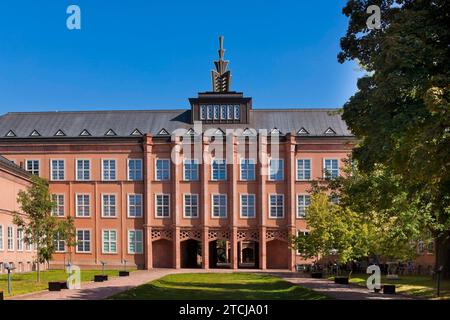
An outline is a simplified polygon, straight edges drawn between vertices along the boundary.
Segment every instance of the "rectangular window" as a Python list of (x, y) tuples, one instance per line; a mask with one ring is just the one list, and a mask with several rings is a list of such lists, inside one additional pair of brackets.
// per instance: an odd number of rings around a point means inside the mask
[(227, 198), (225, 194), (215, 194), (217, 195), (212, 195), (212, 217), (217, 218), (223, 218), (227, 217)]
[(212, 162), (211, 166), (212, 174), (212, 180), (217, 181), (221, 181), (226, 180), (226, 161), (223, 159), (214, 159)]
[(12, 226), (8, 226), (7, 229), (7, 250), (9, 251), (13, 251), (14, 249), (14, 227)]
[(3, 225), (0, 225), (0, 251), (3, 251), (4, 249), (4, 236)]
[(63, 160), (51, 160), (51, 179), (55, 181), (64, 180), (65, 172), (64, 168), (65, 166), (65, 161)]
[(234, 105), (227, 105), (227, 119), (229, 120), (233, 120), (234, 111), (233, 106)]
[(61, 239), (61, 235), (58, 232), (54, 234), (54, 240), (55, 252), (65, 252), (65, 240)]
[(116, 217), (116, 195), (114, 194), (103, 194), (102, 197), (102, 217)]
[(309, 159), (297, 159), (297, 180), (311, 180), (311, 160)]
[(240, 166), (240, 180), (245, 181), (251, 181), (255, 180), (255, 161), (252, 159), (241, 159)]
[(64, 194), (52, 194), (52, 200), (55, 204), (55, 205), (52, 209), (52, 215), (55, 216), (61, 217), (64, 216), (65, 206), (65, 198)]
[(284, 163), (283, 159), (270, 159), (269, 162), (269, 180), (274, 181), (279, 181), (284, 179)]
[(276, 195), (270, 195), (269, 198), (269, 217), (272, 218), (283, 218), (284, 216), (284, 195), (274, 194)]
[(128, 253), (131, 254), (139, 254), (143, 253), (143, 234), (142, 230), (129, 230), (128, 233)]
[(200, 108), (200, 120), (205, 120), (206, 118), (206, 107), (205, 105), (201, 105)]
[(301, 194), (297, 195), (297, 218), (305, 218), (306, 216), (306, 210), (308, 206), (309, 208), (310, 202), (310, 195), (299, 195)]
[[(309, 234), (310, 233), (306, 231), (302, 231), (298, 230), (297, 232), (297, 236), (300, 237), (300, 236), (304, 237), (307, 237)], [(298, 255), (304, 254), (299, 250), (295, 251), (297, 252), (297, 256)]]
[(128, 217), (135, 218), (142, 217), (142, 194), (128, 194)]
[(221, 110), (221, 120), (226, 120), (227, 118), (227, 107), (226, 105), (222, 105), (220, 106)]
[(234, 118), (235, 120), (239, 120), (240, 118), (240, 105), (235, 105), (234, 108)]
[(156, 168), (155, 175), (156, 173), (155, 179), (158, 181), (165, 181), (170, 179), (170, 163), (169, 159), (157, 159), (156, 162)]
[(207, 108), (207, 118), (208, 120), (212, 120), (213, 118), (213, 111), (214, 113), (213, 107), (212, 105), (208, 105)]
[(170, 195), (168, 194), (156, 194), (155, 197), (156, 202), (155, 209), (155, 216), (158, 218), (165, 218), (170, 217)]
[(79, 181), (85, 181), (90, 180), (90, 160), (78, 159), (76, 161), (76, 179)]
[(105, 181), (111, 181), (116, 180), (116, 160), (106, 159), (104, 160), (102, 160), (102, 180)]
[(76, 235), (76, 241), (77, 245), (76, 248), (76, 252), (83, 253), (89, 253), (91, 250), (91, 234), (90, 230), (80, 229), (78, 229)]
[(90, 195), (88, 194), (77, 194), (76, 197), (76, 216), (79, 217), (89, 217), (90, 215)]
[(337, 159), (324, 159), (324, 178), (326, 179), (330, 179), (337, 178), (339, 174), (338, 161)]
[(40, 161), (38, 160), (27, 160), (26, 163), (26, 171), (27, 171), (31, 174), (38, 176), (40, 175)]
[(143, 179), (142, 169), (142, 159), (128, 159), (128, 180), (135, 181), (139, 181)]
[(218, 105), (214, 105), (214, 119), (217, 120), (220, 118), (220, 106)]
[(240, 201), (241, 199), (241, 218), (254, 218), (255, 216), (255, 195), (253, 194), (241, 194)]
[(198, 161), (194, 159), (185, 159), (184, 162), (184, 166), (183, 177), (185, 181), (196, 181), (199, 179), (198, 170)]
[(23, 230), (21, 228), (17, 228), (17, 251), (23, 251)]
[(184, 210), (183, 210), (185, 219), (186, 218), (197, 218), (198, 216), (198, 195), (196, 194), (185, 194), (183, 195), (184, 199)]
[(103, 230), (102, 233), (102, 253), (107, 254), (113, 254), (117, 253), (117, 231), (115, 230)]

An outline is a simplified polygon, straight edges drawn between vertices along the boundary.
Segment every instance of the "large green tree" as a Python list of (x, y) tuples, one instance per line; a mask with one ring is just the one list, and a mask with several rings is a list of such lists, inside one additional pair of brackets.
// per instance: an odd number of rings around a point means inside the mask
[(52, 210), (55, 205), (51, 198), (49, 191), (49, 184), (47, 180), (35, 176), (31, 176), (31, 185), (25, 190), (18, 192), (18, 202), (22, 211), (25, 215), (19, 214), (15, 214), (14, 219), (15, 224), (24, 231), (24, 242), (36, 247), (37, 277), (37, 281), (40, 282), (40, 264), (50, 261), (55, 250), (55, 236), (58, 234), (60, 240), (71, 239), (74, 230), (73, 221), (70, 217), (65, 220), (58, 219), (52, 215)]
[[(450, 2), (446, 0), (387, 0), (381, 1), (349, 0), (342, 12), (349, 18), (347, 34), (341, 39), (341, 51), (338, 56), (338, 61), (355, 60), (368, 72), (357, 82), (358, 90), (343, 107), (343, 118), (360, 142), (353, 152), (353, 157), (358, 160), (362, 171), (368, 173), (382, 166), (385, 173), (395, 178), (404, 191), (407, 198), (418, 208), (422, 208), (425, 215), (431, 213), (428, 225), (436, 237), (436, 264), (444, 266), (445, 275), (450, 276), (450, 79), (450, 27)], [(381, 29), (368, 29), (367, 21), (370, 15), (366, 11), (370, 5), (378, 5), (381, 9)], [(390, 192), (390, 186), (379, 186), (386, 188), (386, 192)]]

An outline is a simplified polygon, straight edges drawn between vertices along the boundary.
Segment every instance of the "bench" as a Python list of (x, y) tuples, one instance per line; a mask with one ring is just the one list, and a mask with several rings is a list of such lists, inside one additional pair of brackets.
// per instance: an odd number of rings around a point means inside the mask
[(51, 291), (61, 291), (61, 282), (48, 282), (48, 290)]
[(129, 276), (129, 271), (119, 271), (119, 277), (124, 277)]

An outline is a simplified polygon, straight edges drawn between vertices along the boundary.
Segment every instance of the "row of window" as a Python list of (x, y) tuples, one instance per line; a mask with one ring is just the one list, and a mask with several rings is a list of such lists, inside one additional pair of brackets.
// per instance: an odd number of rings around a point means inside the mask
[[(183, 216), (186, 218), (199, 218), (199, 194), (183, 194)], [(256, 218), (256, 213), (255, 205), (256, 203), (256, 198), (255, 194), (240, 194), (240, 214), (241, 218)], [(211, 215), (215, 218), (223, 218), (227, 217), (227, 194), (213, 194), (211, 197)], [(105, 218), (116, 218), (118, 214), (117, 205), (117, 194), (101, 194), (102, 207), (101, 215)], [(143, 203), (142, 194), (127, 194), (127, 200), (128, 204), (127, 209), (127, 216), (130, 218), (139, 218), (143, 216)], [(170, 194), (155, 194), (155, 217), (160, 218), (166, 218), (170, 217)], [(91, 217), (91, 194), (76, 194), (76, 204), (75, 217)], [(278, 194), (271, 194), (269, 197), (269, 217), (274, 218), (280, 218), (284, 217), (284, 195)], [(310, 195), (304, 194), (297, 194), (297, 218), (305, 218), (306, 209), (310, 204)], [(61, 217), (65, 215), (65, 194), (53, 194), (52, 197), (56, 205), (53, 209), (53, 215)], [(336, 202), (337, 198), (332, 198), (331, 201)], [(2, 236), (0, 233), (0, 240)]]
[[(111, 229), (102, 229), (102, 254), (116, 254), (118, 246), (118, 235), (117, 230)], [(143, 230), (128, 230), (127, 235), (127, 248), (128, 254), (143, 254)], [(92, 242), (91, 229), (76, 229), (76, 253), (90, 253), (92, 249), (91, 240)], [(66, 245), (64, 240), (59, 239), (57, 234), (54, 240), (56, 252), (65, 252)]]
[(200, 105), (200, 119), (203, 120), (240, 120), (240, 105)]
[[(198, 160), (192, 159), (186, 159), (183, 163), (183, 180), (188, 181), (199, 181), (199, 167)], [(256, 179), (256, 165), (254, 159), (241, 159), (240, 164), (240, 180), (245, 181), (251, 181)], [(227, 168), (225, 159), (214, 159), (211, 164), (211, 179), (215, 181), (223, 181), (227, 179)], [(155, 162), (155, 180), (160, 181), (166, 181), (170, 180), (170, 159), (157, 159)], [(274, 181), (284, 180), (284, 159), (269, 159), (269, 180)], [(113, 181), (117, 179), (117, 164), (115, 159), (102, 159), (102, 180), (107, 181)], [(76, 180), (81, 181), (87, 181), (91, 179), (91, 169), (90, 160), (82, 159), (76, 159)], [(297, 172), (296, 176), (298, 181), (307, 180), (312, 180), (311, 169), (312, 171), (311, 159), (297, 159)], [(143, 180), (143, 168), (141, 159), (128, 159), (128, 180)], [(65, 180), (65, 160), (58, 160), (52, 159), (50, 177), (52, 181)], [(323, 159), (323, 165), (324, 179), (336, 178), (339, 174), (338, 159)], [(39, 160), (27, 160), (26, 165), (26, 171), (39, 176), (40, 164)]]
[[(16, 228), (12, 225), (6, 226), (6, 251), (24, 251), (24, 249), (27, 251), (31, 251), (31, 245), (27, 243), (24, 243), (24, 231), (20, 228)], [(5, 239), (4, 230), (4, 226), (0, 224), (0, 251), (5, 250), (4, 237)]]

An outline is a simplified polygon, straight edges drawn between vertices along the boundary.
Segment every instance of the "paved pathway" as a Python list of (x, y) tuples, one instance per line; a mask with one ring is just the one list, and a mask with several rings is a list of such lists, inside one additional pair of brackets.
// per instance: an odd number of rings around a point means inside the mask
[(372, 292), (365, 287), (359, 286), (355, 284), (345, 285), (336, 284), (332, 281), (325, 279), (317, 279), (304, 276), (298, 273), (288, 272), (270, 272), (271, 275), (277, 276), (285, 280), (324, 294), (334, 299), (341, 300), (416, 300), (416, 297), (399, 294), (392, 295)]
[[(63, 290), (56, 292), (43, 291), (12, 297), (8, 299), (15, 300), (65, 300), (69, 299), (80, 300), (100, 300), (154, 280), (169, 274), (180, 273), (184, 273), (221, 272), (225, 273), (237, 271), (226, 269), (216, 269), (208, 271), (200, 269), (155, 269), (151, 271), (144, 271), (144, 270), (132, 272), (129, 277), (119, 277), (111, 278), (106, 282), (82, 282), (81, 289), (69, 290)], [(371, 293), (367, 288), (354, 285), (338, 285), (331, 281), (324, 279), (316, 279), (310, 278), (298, 273), (285, 271), (276, 271), (272, 270), (268, 271), (254, 270), (240, 270), (237, 272), (268, 273), (281, 278), (292, 283), (302, 286), (327, 295), (332, 298), (339, 300), (411, 300), (416, 298), (404, 295), (388, 295)]]

